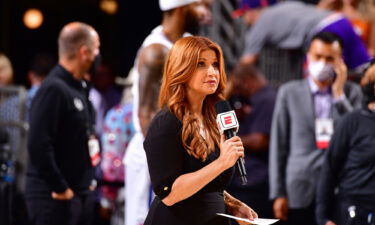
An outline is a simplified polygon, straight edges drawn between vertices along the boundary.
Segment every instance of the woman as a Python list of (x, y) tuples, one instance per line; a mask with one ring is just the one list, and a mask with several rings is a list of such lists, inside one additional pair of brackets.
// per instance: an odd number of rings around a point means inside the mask
[(375, 126), (375, 66), (373, 64), (361, 80), (361, 84), (364, 97), (364, 101), (363, 108), (352, 112), (343, 117), (337, 125), (328, 150), (321, 174), (321, 179), (318, 187), (317, 198), (316, 218), (320, 225), (371, 225), (375, 224)]
[(165, 65), (163, 79), (159, 99), (159, 105), (162, 110), (158, 112), (151, 124), (144, 142), (152, 185), (156, 195), (146, 219), (145, 225), (228, 225), (229, 221), (225, 217), (217, 216), (216, 213), (230, 213), (236, 216), (251, 219), (256, 218), (257, 214), (246, 205), (224, 191), (233, 174), (233, 166), (239, 157), (244, 157), (244, 150), (240, 137), (234, 137), (225, 141), (223, 136), (220, 136), (215, 119), (216, 115), (214, 107), (216, 102), (223, 99), (226, 77), (222, 52), (218, 45), (204, 37), (186, 37), (177, 41), (169, 52)]

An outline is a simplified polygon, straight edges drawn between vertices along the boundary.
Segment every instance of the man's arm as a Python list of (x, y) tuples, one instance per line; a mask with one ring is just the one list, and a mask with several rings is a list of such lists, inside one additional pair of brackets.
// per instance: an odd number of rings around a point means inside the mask
[(333, 117), (338, 117), (348, 112), (350, 112), (361, 107), (362, 94), (360, 89), (358, 85), (354, 83), (347, 80), (348, 73), (347, 68), (342, 58), (338, 57), (335, 61), (334, 68), (336, 75), (336, 77), (332, 85), (332, 92), (334, 100), (333, 109)]
[(62, 121), (61, 116), (64, 112), (63, 107), (63, 93), (59, 86), (50, 86), (39, 91), (39, 92), (35, 98), (32, 107), (30, 117), (30, 128), (28, 142), (28, 146), (30, 162), (36, 170), (38, 174), (49, 184), (53, 192), (62, 193), (68, 189), (68, 185), (59, 169), (55, 159), (55, 146), (59, 128), (58, 124)]
[(270, 198), (275, 199), (274, 206), (274, 211), (275, 217), (283, 220), (287, 220), (287, 201), (286, 186), (285, 182), (286, 178), (286, 164), (289, 151), (289, 135), (290, 130), (289, 128), (290, 124), (289, 120), (290, 120), (287, 106), (286, 97), (287, 88), (289, 88), (285, 86), (280, 87), (277, 97), (275, 108), (272, 121), (271, 134), (270, 150), (269, 159), (269, 168), (270, 190)]
[(139, 109), (137, 113), (139, 118), (142, 131), (143, 134), (146, 135), (149, 124), (157, 108), (158, 99), (161, 82), (165, 60), (168, 52), (168, 48), (160, 44), (153, 44), (144, 48), (140, 51), (138, 68), (139, 74)]
[(350, 81), (347, 81), (344, 87), (344, 97), (338, 100), (335, 100), (333, 106), (333, 113), (334, 119), (354, 110), (357, 109), (361, 108), (362, 102), (362, 98), (363, 98), (361, 89), (360, 89), (359, 85)]
[(268, 38), (269, 31), (267, 30), (271, 27), (269, 23), (272, 22), (272, 18), (270, 21), (270, 17), (268, 12), (263, 12), (253, 25), (249, 28), (245, 35), (245, 48), (241, 58), (240, 61), (241, 64), (253, 64), (257, 63), (258, 57), (260, 52), (266, 43)]

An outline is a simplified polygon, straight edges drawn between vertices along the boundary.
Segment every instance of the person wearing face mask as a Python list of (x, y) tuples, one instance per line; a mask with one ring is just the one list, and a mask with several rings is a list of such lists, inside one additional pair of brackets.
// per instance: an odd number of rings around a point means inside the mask
[(94, 194), (95, 184), (94, 175), (95, 167), (99, 161), (99, 145), (95, 135), (94, 123), (95, 119), (93, 106), (88, 98), (88, 86), (84, 79), (99, 53), (100, 42), (98, 33), (90, 25), (79, 22), (73, 22), (64, 26), (59, 34), (58, 43), (59, 62), (51, 71), (40, 87), (31, 105), (29, 121), (30, 127), (28, 141), (28, 149), (29, 157), (26, 181), (26, 202), (30, 224), (46, 225), (57, 224), (69, 225), (82, 224), (91, 224), (94, 207)]
[(317, 194), (317, 199), (316, 218), (320, 225), (371, 225), (375, 224), (375, 137), (375, 131), (373, 128), (375, 125), (375, 65), (372, 65), (367, 71), (361, 81), (362, 91), (364, 96), (362, 108), (354, 111), (344, 116), (338, 123), (325, 157), (318, 187)]
[(307, 53), (307, 67), (305, 73), (308, 75), (306, 79), (287, 82), (279, 88), (272, 122), (269, 161), (270, 189), (270, 198), (274, 200), (273, 209), (276, 218), (288, 221), (288, 224), (316, 225), (314, 213), (316, 181), (319, 177), (324, 155), (328, 146), (336, 120), (355, 109), (360, 108), (362, 96), (359, 85), (347, 80), (347, 70), (342, 58), (342, 48), (339, 38), (332, 33), (322, 32), (313, 37)]

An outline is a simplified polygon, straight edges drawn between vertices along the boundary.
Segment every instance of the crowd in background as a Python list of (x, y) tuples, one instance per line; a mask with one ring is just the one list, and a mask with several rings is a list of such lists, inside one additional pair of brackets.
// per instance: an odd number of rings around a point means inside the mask
[[(234, 19), (241, 19), (247, 31), (243, 35), (244, 48), (235, 65), (228, 68), (227, 98), (236, 112), (240, 125), (239, 134), (244, 145), (248, 183), (242, 186), (235, 175), (227, 191), (240, 200), (252, 206), (260, 217), (282, 219), (278, 224), (313, 225), (375, 224), (375, 136), (372, 126), (375, 120), (374, 94), (375, 73), (373, 57), (375, 53), (375, 2), (368, 0), (320, 0), (315, 6), (302, 1), (242, 0), (232, 15)], [(143, 223), (153, 196), (142, 143), (149, 124), (157, 109), (157, 100), (165, 55), (176, 40), (186, 35), (205, 35), (205, 30), (213, 23), (211, 10), (215, 0), (202, 3), (188, 13), (183, 13), (180, 6), (160, 5), (163, 12), (163, 21), (142, 44), (134, 62), (134, 66), (125, 79), (117, 79), (110, 64), (105, 59), (93, 61), (95, 70), (88, 71), (85, 78), (89, 85), (89, 98), (95, 110), (95, 135), (99, 138), (101, 161), (95, 168), (96, 179), (94, 224), (113, 224), (138, 225)], [(26, 140), (29, 127), (29, 111), (39, 87), (58, 61), (52, 55), (37, 53), (31, 62), (27, 76), (30, 83), (28, 89), (14, 85), (12, 64), (5, 54), (0, 54), (0, 186), (0, 215), (12, 215), (9, 220), (0, 218), (0, 223), (27, 224), (27, 212), (24, 200), (27, 154)], [(187, 5), (197, 3), (193, 0)]]

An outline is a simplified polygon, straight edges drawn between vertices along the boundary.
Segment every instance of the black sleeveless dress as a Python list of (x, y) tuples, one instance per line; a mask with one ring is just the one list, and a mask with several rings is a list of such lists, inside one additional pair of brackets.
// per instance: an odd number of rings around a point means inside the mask
[(223, 197), (223, 192), (230, 181), (234, 171), (233, 167), (225, 171), (208, 184), (198, 192), (192, 196), (171, 206), (166, 206), (161, 200), (169, 194), (174, 181), (181, 175), (199, 170), (219, 157), (220, 151), (217, 147), (208, 157), (204, 162), (189, 155), (182, 145), (181, 137), (182, 123), (177, 117), (166, 109), (162, 109), (154, 118), (151, 124), (147, 135), (144, 142), (144, 148), (146, 152), (151, 181), (156, 196), (152, 203), (144, 225), (230, 225), (228, 219), (215, 214), (218, 213), (226, 213), (226, 209)]

